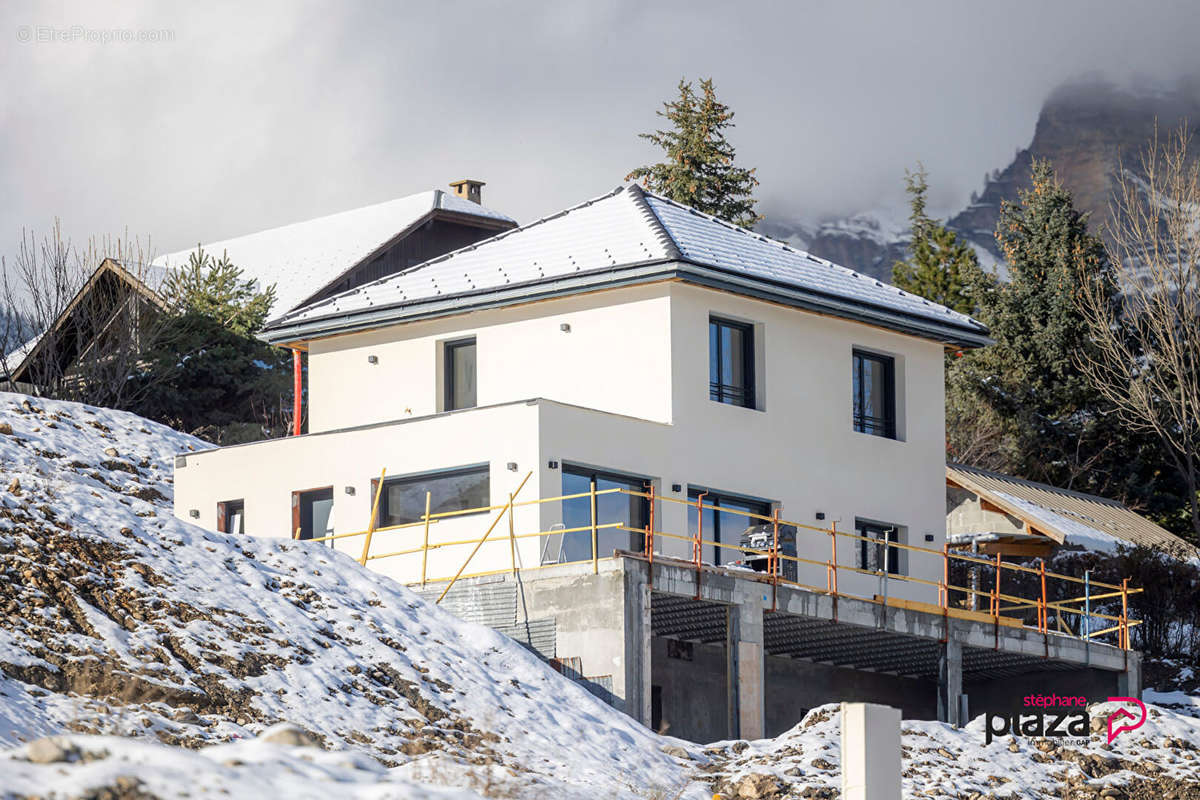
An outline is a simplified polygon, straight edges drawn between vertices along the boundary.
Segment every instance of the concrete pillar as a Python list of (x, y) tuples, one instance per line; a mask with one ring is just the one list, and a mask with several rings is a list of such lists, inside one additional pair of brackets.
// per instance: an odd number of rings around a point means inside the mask
[(962, 645), (951, 636), (948, 641), (940, 645), (937, 705), (938, 721), (947, 722), (956, 727), (960, 727), (965, 721), (960, 718), (960, 712), (962, 689)]
[(841, 703), (841, 718), (842, 799), (847, 800), (901, 800), (901, 736), (900, 732), (901, 712), (897, 709), (881, 705), (862, 703)]
[(1141, 698), (1141, 654), (1135, 651), (1130, 651), (1127, 655), (1127, 665), (1126, 670), (1117, 674), (1117, 695), (1125, 697)]
[(755, 587), (748, 592), (735, 594), (735, 604), (728, 608), (727, 615), (728, 697), (730, 738), (760, 739), (765, 737), (765, 666), (763, 608), (763, 600), (760, 587)]
[(626, 713), (644, 725), (649, 726), (652, 718), (651, 695), (651, 593), (648, 581), (648, 564), (630, 559), (622, 559), (624, 566), (624, 651), (623, 655), (624, 673), (624, 700)]

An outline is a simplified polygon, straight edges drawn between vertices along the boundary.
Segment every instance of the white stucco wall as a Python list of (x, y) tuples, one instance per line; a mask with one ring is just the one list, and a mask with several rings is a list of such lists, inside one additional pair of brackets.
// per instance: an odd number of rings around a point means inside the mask
[[(660, 421), (670, 421), (670, 301), (667, 283), (611, 291), (400, 326), (312, 342), (309, 353), (309, 430), (314, 432), (431, 414), (443, 410), (442, 346), (446, 340), (476, 337), (479, 407), (537, 397)], [(377, 364), (369, 363), (368, 356), (377, 356)]]
[[(852, 532), (856, 517), (902, 526), (907, 543), (939, 551), (945, 538), (943, 349), (935, 342), (681, 283), (670, 283), (605, 292), (314, 342), (309, 357), (313, 434), (295, 439), (230, 448), (188, 457), (188, 466), (177, 471), (177, 515), (199, 508), (201, 525), (215, 527), (216, 501), (246, 497), (246, 531), (262, 535), (289, 535), (291, 490), (334, 485), (337, 530), (364, 529), (369, 511), (369, 482), (383, 466), (394, 475), (486, 462), (491, 465), (493, 503), (500, 504), (527, 470), (535, 471), (522, 497), (561, 495), (563, 464), (577, 464), (651, 479), (660, 495), (686, 501), (688, 485), (771, 501), (789, 521)], [(755, 324), (761, 410), (717, 404), (708, 397), (708, 320), (711, 313)], [(857, 433), (852, 428), (851, 352), (856, 346), (895, 356), (899, 441)], [(467, 335), (478, 337), (479, 409), (437, 415), (441, 384), (439, 343)], [(556, 504), (518, 512), (518, 532), (548, 529), (561, 518)], [(658, 530), (687, 535), (687, 507), (666, 501), (658, 510)], [(434, 541), (481, 536), (489, 520), (477, 518), (443, 526), (431, 535)], [(901, 559), (909, 574), (936, 581), (941, 577), (941, 556), (909, 555)], [(483, 550), (468, 572), (506, 567), (511, 561), (507, 541)], [(828, 535), (800, 532), (800, 556), (823, 562), (830, 556)], [(460, 547), (442, 549), (431, 556), (430, 574), (452, 574), (466, 554)], [(879, 591), (877, 578), (841, 572), (838, 588), (864, 597)], [(412, 580), (420, 559), (408, 557), (376, 566), (402, 580)], [(891, 595), (935, 601), (934, 587), (892, 584)], [(801, 582), (825, 586), (824, 567), (801, 567)], [(855, 543), (842, 538), (838, 543), (839, 565), (853, 566)], [(522, 542), (521, 561), (528, 566), (539, 562), (538, 540)], [(659, 539), (661, 552), (690, 557), (690, 544)], [(399, 422), (345, 432), (318, 432), (385, 420)], [(420, 542), (415, 530), (400, 545), (372, 548), (379, 553)], [(356, 496), (344, 495), (344, 485), (356, 485)], [(362, 544), (357, 540), (346, 547), (357, 555)], [(534, 396), (551, 401), (526, 404)]]

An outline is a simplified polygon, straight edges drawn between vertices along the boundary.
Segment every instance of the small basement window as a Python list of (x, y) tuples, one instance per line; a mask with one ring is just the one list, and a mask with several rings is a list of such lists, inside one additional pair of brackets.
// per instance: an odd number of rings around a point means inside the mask
[(217, 502), (217, 522), (218, 532), (244, 534), (244, 499)]
[[(385, 527), (420, 521), (425, 516), (426, 492), (430, 493), (430, 514), (486, 508), (490, 502), (490, 470), (487, 464), (437, 472), (386, 479), (380, 499), (378, 526)], [(377, 490), (378, 478), (372, 480), (372, 498)]]
[(751, 408), (755, 407), (754, 345), (753, 326), (711, 316), (709, 328), (710, 399), (717, 402)]
[(895, 361), (892, 357), (854, 350), (852, 364), (853, 416), (853, 430), (859, 432), (891, 439), (896, 439)]
[(450, 411), (475, 407), (477, 403), (476, 340), (472, 337), (444, 344), (445, 360), (444, 368), (445, 376), (445, 410)]

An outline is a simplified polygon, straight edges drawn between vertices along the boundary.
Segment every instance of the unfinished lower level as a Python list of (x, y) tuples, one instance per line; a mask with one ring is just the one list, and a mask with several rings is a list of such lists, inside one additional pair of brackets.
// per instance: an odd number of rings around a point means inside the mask
[[(1135, 651), (1027, 627), (991, 623), (912, 607), (839, 596), (765, 581), (763, 575), (742, 569), (696, 568), (690, 562), (618, 552), (612, 559), (544, 568), (534, 573), (513, 572), (459, 580), (441, 602), (451, 612), (496, 628), (529, 645), (564, 672), (644, 724), (693, 741), (773, 736), (793, 726), (814, 706), (833, 701), (873, 701), (900, 707), (907, 718), (939, 719), (956, 725), (984, 711), (1014, 711), (1028, 693), (1084, 695), (1091, 701), (1140, 691), (1140, 655)], [(429, 584), (424, 593), (436, 600), (446, 584)]]

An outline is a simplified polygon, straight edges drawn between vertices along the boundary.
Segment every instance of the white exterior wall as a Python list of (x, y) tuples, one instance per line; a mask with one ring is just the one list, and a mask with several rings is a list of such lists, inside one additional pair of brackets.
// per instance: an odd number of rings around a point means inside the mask
[[(386, 468), (389, 478), (441, 469), (488, 463), (493, 504), (503, 504), (528, 471), (534, 472), (517, 499), (532, 499), (539, 496), (537, 405), (519, 403), (328, 434), (315, 434), (188, 454), (186, 466), (175, 470), (175, 515), (215, 531), (217, 502), (238, 499), (245, 500), (245, 532), (255, 536), (290, 537), (292, 525), (291, 492), (333, 486), (333, 523), (335, 534), (367, 529), (372, 503), (371, 483)], [(482, 537), (494, 515), (478, 513), (430, 525), (430, 544)], [(511, 564), (507, 521), (503, 521), (472, 562), (469, 573)], [(380, 554), (421, 546), (424, 533), (420, 526), (375, 535), (370, 552)], [(473, 547), (462, 545), (431, 550), (427, 569), (430, 575), (453, 575)], [(420, 580), (420, 554), (372, 561), (371, 567), (401, 581)], [(518, 508), (513, 521), (519, 530), (537, 531), (537, 507)], [(539, 562), (538, 539), (520, 541), (520, 562), (529, 565)], [(357, 558), (363, 553), (363, 536), (336, 541), (337, 548)], [(347, 485), (355, 488), (355, 495), (345, 494)], [(193, 508), (201, 513), (197, 519), (189, 516)], [(518, 469), (510, 472), (508, 462), (516, 462)]]
[[(200, 524), (215, 528), (216, 501), (246, 497), (246, 531), (260, 535), (289, 535), (291, 490), (334, 485), (336, 530), (363, 530), (369, 514), (369, 482), (386, 465), (390, 476), (489, 462), (493, 504), (500, 505), (527, 470), (535, 471), (522, 498), (561, 495), (563, 471), (548, 462), (573, 463), (651, 479), (662, 496), (686, 501), (688, 485), (772, 501), (786, 520), (853, 533), (855, 517), (904, 526), (907, 543), (940, 551), (945, 538), (943, 349), (935, 342), (681, 283), (617, 290), (314, 342), (309, 371), (314, 431), (384, 420), (401, 421), (360, 430), (332, 432), (188, 455), (188, 466), (177, 471), (176, 512), (200, 509)], [(708, 399), (708, 320), (710, 313), (755, 324), (761, 411), (719, 404)], [(851, 352), (856, 345), (896, 357), (898, 442), (852, 431)], [(468, 335), (478, 337), (479, 408), (436, 416), (441, 384), (439, 343)], [(556, 503), (518, 512), (517, 533), (547, 530), (561, 518)], [(486, 546), (466, 572), (508, 567), (507, 523), (501, 523), (499, 544)], [(435, 542), (481, 536), (490, 520), (474, 516), (430, 533)], [(665, 501), (658, 509), (657, 529), (687, 536), (687, 507)], [(941, 557), (906, 554), (900, 561), (909, 574), (935, 581), (941, 579)], [(459, 546), (431, 553), (430, 575), (452, 575), (467, 553)], [(800, 531), (800, 556), (823, 562), (830, 556), (828, 535)], [(866, 597), (881, 592), (877, 578), (841, 571), (839, 589)], [(402, 581), (419, 578), (419, 556), (373, 564)], [(890, 582), (889, 594), (935, 602), (934, 587)], [(800, 581), (823, 588), (826, 578), (824, 566), (801, 566)], [(521, 542), (521, 561), (526, 567), (539, 563), (538, 539)], [(659, 539), (660, 551), (690, 558), (690, 543)], [(854, 566), (854, 542), (838, 539), (839, 565)], [(415, 529), (397, 546), (377, 544), (371, 552), (385, 552), (421, 542)], [(513, 402), (541, 396), (558, 402)], [(354, 497), (343, 494), (344, 484), (358, 487)], [(361, 539), (345, 547), (357, 557)]]
[[(658, 284), (469, 314), (315, 341), (309, 347), (309, 430), (316, 432), (432, 414), (443, 410), (443, 343), (472, 336), (476, 337), (478, 374), (477, 406), (485, 406), (538, 397), (664, 422), (671, 421), (670, 305), (668, 285)], [(379, 359), (375, 365), (367, 361), (371, 354)]]

